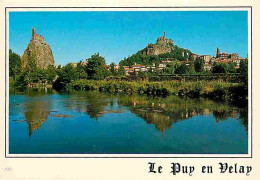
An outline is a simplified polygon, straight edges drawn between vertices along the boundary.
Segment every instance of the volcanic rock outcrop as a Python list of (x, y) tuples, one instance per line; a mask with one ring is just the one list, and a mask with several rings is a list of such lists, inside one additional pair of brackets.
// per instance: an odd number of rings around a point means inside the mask
[(174, 49), (173, 44), (174, 44), (173, 40), (168, 39), (166, 38), (166, 34), (165, 31), (163, 37), (159, 37), (157, 40), (156, 44), (148, 44), (148, 46), (144, 49), (143, 54), (144, 55), (156, 55), (168, 53), (172, 51)]
[(33, 61), (35, 61), (36, 65), (36, 67), (43, 69), (45, 69), (50, 65), (54, 65), (54, 60), (52, 51), (49, 45), (45, 42), (44, 37), (38, 34), (36, 34), (36, 30), (34, 27), (32, 30), (32, 37), (26, 49), (25, 50), (21, 60), (22, 62), (22, 68), (24, 69), (28, 63), (28, 62)]

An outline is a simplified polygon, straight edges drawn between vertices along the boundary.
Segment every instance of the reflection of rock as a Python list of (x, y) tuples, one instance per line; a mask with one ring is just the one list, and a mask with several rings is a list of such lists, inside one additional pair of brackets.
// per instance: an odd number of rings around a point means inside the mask
[(159, 99), (155, 100), (151, 99), (138, 99), (138, 97), (133, 97), (132, 99), (130, 98), (125, 101), (126, 102), (121, 101), (119, 102), (121, 103), (123, 102), (123, 105), (132, 106), (131, 111), (143, 119), (148, 123), (146, 124), (154, 124), (156, 129), (164, 134), (165, 130), (171, 128), (173, 123), (175, 123), (181, 120), (185, 120), (199, 113), (193, 108), (184, 108), (179, 106), (178, 104), (166, 103), (157, 102), (157, 100), (167, 100), (165, 99)]
[(27, 120), (27, 122), (29, 126), (29, 136), (33, 135), (32, 134), (32, 130), (36, 130), (45, 122), (48, 117), (49, 113), (48, 111), (27, 111), (26, 113), (25, 111), (25, 116)]
[(29, 136), (32, 136), (32, 131), (35, 130), (36, 130), (41, 127), (41, 126), (47, 119), (48, 118), (50, 109), (49, 108), (49, 103), (47, 102), (32, 101), (34, 102), (28, 102), (26, 105), (26, 109), (28, 110), (24, 113), (27, 121), (27, 123), (29, 127)]
[(202, 115), (209, 115), (213, 113), (217, 121), (226, 119), (230, 117), (235, 118), (237, 117), (237, 110), (230, 106), (226, 104), (220, 104), (209, 100), (205, 100), (197, 101), (189, 99), (181, 99), (177, 97), (157, 98), (153, 98), (141, 96), (133, 96), (129, 97), (123, 97), (119, 98), (119, 104), (130, 107), (130, 112), (134, 113), (145, 120), (149, 124), (154, 124), (156, 129), (164, 134), (164, 130), (171, 128), (173, 123), (176, 123), (182, 120), (186, 120), (193, 116)]
[(170, 117), (161, 113), (153, 112), (148, 112), (150, 111), (144, 112), (136, 111), (132, 109), (132, 112), (136, 114), (145, 120), (147, 124), (154, 124), (156, 129), (162, 132), (163, 134), (165, 130), (171, 127), (173, 122), (171, 121)]
[(156, 129), (164, 134), (164, 131), (167, 129), (171, 128), (173, 123), (175, 123), (179, 121), (187, 119), (193, 116), (193, 112), (192, 109), (184, 109), (183, 111), (175, 110), (173, 108), (172, 112), (160, 110), (155, 110), (151, 109), (151, 110), (138, 109), (132, 108), (131, 111), (132, 112), (136, 114), (142, 118), (148, 123), (146, 124), (154, 124)]

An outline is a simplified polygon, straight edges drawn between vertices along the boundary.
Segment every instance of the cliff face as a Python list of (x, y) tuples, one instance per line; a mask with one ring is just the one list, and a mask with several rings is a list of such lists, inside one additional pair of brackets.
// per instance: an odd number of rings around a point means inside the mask
[(39, 68), (45, 69), (50, 65), (54, 65), (54, 60), (53, 56), (52, 51), (49, 45), (45, 42), (44, 37), (35, 33), (35, 28), (33, 28), (32, 33), (32, 38), (29, 43), (26, 49), (25, 50), (21, 60), (22, 62), (22, 68), (25, 68), (29, 61), (35, 60), (36, 66)]
[(159, 37), (157, 40), (156, 44), (148, 44), (148, 45), (144, 50), (143, 54), (146, 55), (156, 55), (168, 53), (172, 51), (173, 49), (173, 43), (175, 43), (171, 40), (166, 38), (165, 34), (165, 32), (163, 37)]

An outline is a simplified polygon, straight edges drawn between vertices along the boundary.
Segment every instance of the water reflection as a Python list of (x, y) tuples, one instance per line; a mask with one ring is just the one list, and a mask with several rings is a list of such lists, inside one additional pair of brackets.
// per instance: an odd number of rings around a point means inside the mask
[(239, 108), (239, 112), (240, 116), (239, 119), (241, 123), (243, 126), (243, 128), (244, 126), (246, 130), (248, 133), (248, 107), (240, 109)]
[(69, 98), (70, 100), (66, 102), (66, 107), (72, 109), (77, 109), (77, 111), (82, 112), (83, 111), (92, 118), (97, 120), (105, 114), (114, 113), (123, 113), (122, 109), (118, 108), (126, 107), (133, 113), (138, 116), (142, 118), (148, 124), (154, 124), (156, 129), (162, 132), (163, 136), (166, 129), (170, 129), (174, 123), (185, 120), (198, 115), (208, 116), (212, 115), (215, 119), (216, 123), (227, 120), (228, 118), (232, 118), (239, 119), (246, 130), (248, 130), (247, 126), (248, 122), (247, 117), (247, 108), (239, 108), (236, 106), (225, 103), (217, 103), (213, 101), (206, 99), (182, 99), (174, 96), (165, 98), (155, 97), (139, 96), (113, 95), (96, 92), (73, 92)]
[[(212, 114), (215, 119), (216, 123), (226, 120), (229, 118), (239, 118), (239, 111), (244, 111), (244, 109), (240, 109), (234, 106), (231, 106), (227, 104), (222, 104), (216, 103), (210, 100), (202, 99), (198, 100), (186, 99), (181, 99), (177, 97), (155, 98), (140, 96), (134, 97), (119, 97), (119, 104), (129, 107), (131, 112), (137, 115), (143, 119), (149, 124), (154, 124), (156, 129), (164, 134), (165, 130), (171, 128), (174, 123), (181, 121), (186, 120), (194, 116), (202, 115), (205, 116), (209, 116)], [(247, 131), (247, 122), (247, 115), (245, 111), (244, 116), (240, 116), (241, 120)]]
[[(183, 99), (173, 96), (164, 98), (156, 97), (138, 96), (116, 95), (107, 94), (96, 92), (73, 92), (69, 94), (59, 94), (58, 97), (59, 102), (63, 107), (65, 112), (71, 113), (72, 112), (83, 112), (91, 118), (95, 119), (96, 121), (105, 114), (118, 113), (124, 113), (128, 111), (140, 117), (149, 125), (153, 124), (158, 131), (162, 132), (163, 137), (166, 130), (172, 128), (173, 124), (183, 121), (195, 116), (209, 116), (214, 118), (216, 123), (232, 118), (238, 119), (243, 127), (248, 131), (248, 114), (247, 107), (243, 108), (239, 108), (233, 105), (222, 103), (217, 103), (213, 101), (205, 99)], [(48, 92), (27, 92), (26, 95), (29, 100), (25, 102), (25, 109), (24, 114), (26, 118), (29, 129), (29, 136), (32, 136), (32, 132), (38, 129), (48, 119), (50, 112), (57, 110), (51, 108), (51, 104), (54, 102)]]
[(102, 117), (105, 112), (105, 110), (107, 107), (111, 102), (108, 100), (106, 100), (107, 96), (98, 92), (89, 93), (77, 92), (73, 92), (72, 94), (71, 92), (64, 103), (64, 108), (68, 110), (75, 110), (78, 112), (83, 112), (90, 116), (92, 118), (98, 120), (99, 117)]
[[(50, 99), (48, 98), (48, 94), (52, 93), (46, 89), (39, 91), (34, 91), (30, 89), (23, 93), (30, 99), (30, 100), (25, 103), (24, 114), (28, 125), (29, 135), (31, 138), (33, 131), (37, 131), (48, 118), (51, 110), (50, 105)], [(36, 97), (38, 98), (37, 99), (33, 99), (32, 97)], [(39, 97), (41, 98), (39, 99), (38, 99)]]

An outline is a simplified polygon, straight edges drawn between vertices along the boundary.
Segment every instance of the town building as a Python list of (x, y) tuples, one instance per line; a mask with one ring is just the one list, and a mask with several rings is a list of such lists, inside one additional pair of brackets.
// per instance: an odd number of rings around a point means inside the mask
[(222, 53), (220, 53), (220, 50), (217, 46), (216, 54), (216, 58), (221, 59), (239, 59), (239, 55), (237, 53), (233, 53), (229, 54), (224, 52)]
[(153, 64), (150, 66), (148, 66), (146, 67), (148, 71), (154, 72), (156, 69), (155, 63), (151, 63)]
[(217, 47), (216, 53), (216, 57), (213, 62), (224, 63), (228, 63), (232, 62), (236, 63), (236, 67), (235, 67), (236, 69), (239, 68), (240, 63), (241, 59), (237, 53), (233, 53), (229, 54), (224, 52), (222, 53), (220, 53), (220, 49)]
[(130, 75), (134, 73), (134, 69), (129, 67), (130, 66), (123, 66), (124, 69), (126, 73), (126, 75)]
[(198, 56), (198, 54), (191, 54), (191, 58), (192, 60), (196, 60)]
[(211, 56), (209, 55), (200, 55), (199, 58), (203, 60), (205, 61), (203, 62), (209, 62), (211, 60)]
[(138, 72), (143, 72), (147, 71), (147, 69), (145, 65), (137, 64), (135, 62), (133, 66), (132, 64), (132, 70), (133, 68), (134, 72), (138, 74)]

